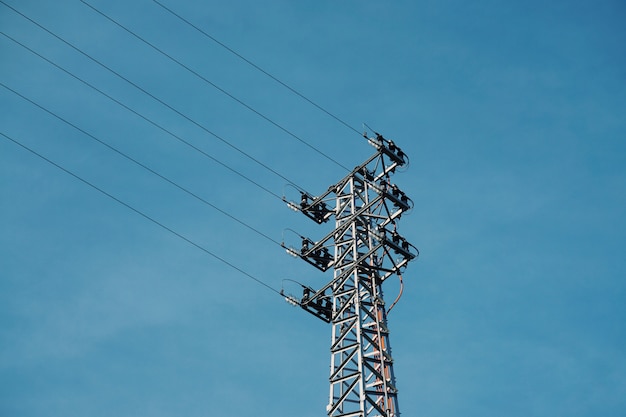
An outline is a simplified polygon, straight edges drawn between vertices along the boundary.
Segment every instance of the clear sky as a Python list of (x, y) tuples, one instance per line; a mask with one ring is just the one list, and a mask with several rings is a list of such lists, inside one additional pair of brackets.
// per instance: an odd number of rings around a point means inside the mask
[[(345, 122), (338, 122), (149, 0), (87, 0), (93, 6), (188, 68), (159, 53), (79, 0), (1, 0), (0, 13), (0, 165), (0, 416), (92, 417), (117, 416), (323, 416), (328, 399), (330, 326), (285, 302), (273, 290), (295, 291), (291, 279), (319, 288), (332, 277), (288, 256), (278, 243), (294, 238), (289, 228), (316, 240), (330, 231), (287, 208), (279, 197), (295, 195), (288, 181), (319, 195), (374, 151), (356, 131), (373, 129), (394, 140), (410, 157), (410, 168), (395, 175), (396, 183), (415, 201), (415, 209), (400, 220), (399, 231), (422, 252), (406, 271), (404, 295), (389, 317), (400, 408), (404, 416), (584, 416), (623, 417), (626, 413), (626, 6), (622, 1), (353, 1), (268, 1), (160, 0), (163, 4)], [(130, 209), (9, 140), (8, 136), (138, 211)], [(110, 146), (168, 179), (172, 184), (112, 150)], [(389, 301), (397, 296), (397, 282), (385, 286)]]

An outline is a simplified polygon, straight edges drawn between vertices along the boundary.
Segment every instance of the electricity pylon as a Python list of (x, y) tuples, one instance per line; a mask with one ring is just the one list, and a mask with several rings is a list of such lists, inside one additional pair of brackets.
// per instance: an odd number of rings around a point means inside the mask
[(327, 412), (329, 417), (399, 417), (397, 393), (387, 323), (387, 309), (383, 298), (382, 283), (391, 276), (398, 275), (402, 283), (401, 274), (408, 262), (417, 257), (418, 250), (397, 233), (397, 222), (403, 213), (412, 208), (412, 201), (390, 179), (396, 168), (406, 165), (409, 159), (393, 142), (376, 133), (376, 138), (369, 138), (368, 142), (376, 149), (376, 153), (317, 198), (302, 191), (300, 203), (287, 201), (289, 206), (320, 224), (335, 216), (335, 230), (317, 242), (300, 235), (302, 246), (298, 249), (283, 244), (289, 254), (299, 257), (322, 271), (334, 268), (333, 279), (319, 290), (303, 285), (303, 294), (301, 298), (286, 294), (287, 301), (306, 310), (332, 326), (330, 379), (330, 397)]

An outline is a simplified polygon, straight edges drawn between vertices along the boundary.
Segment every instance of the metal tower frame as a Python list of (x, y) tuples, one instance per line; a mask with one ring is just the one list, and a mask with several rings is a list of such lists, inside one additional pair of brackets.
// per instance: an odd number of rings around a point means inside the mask
[(399, 410), (387, 322), (387, 309), (383, 298), (382, 283), (392, 275), (401, 275), (408, 262), (418, 256), (418, 250), (397, 233), (397, 222), (403, 213), (412, 208), (412, 201), (390, 179), (397, 168), (408, 164), (408, 158), (393, 142), (376, 133), (376, 138), (369, 138), (368, 142), (376, 149), (376, 153), (317, 198), (302, 191), (300, 204), (285, 200), (291, 208), (299, 211), (321, 225), (335, 215), (335, 230), (317, 242), (301, 235), (302, 245), (299, 249), (283, 244), (288, 253), (301, 258), (322, 271), (334, 268), (333, 280), (318, 291), (304, 285), (301, 299), (289, 294), (285, 296), (286, 300), (332, 325), (330, 380), (330, 393), (327, 411), (329, 417), (399, 417)]

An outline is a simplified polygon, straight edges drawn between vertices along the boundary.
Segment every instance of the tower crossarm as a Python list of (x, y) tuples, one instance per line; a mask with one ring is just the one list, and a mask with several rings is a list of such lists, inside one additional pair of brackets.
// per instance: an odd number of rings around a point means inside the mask
[[(333, 209), (329, 207), (330, 202), (332, 199), (331, 195), (343, 187), (343, 185), (356, 176), (362, 176), (365, 180), (375, 183), (383, 180), (395, 171), (397, 167), (406, 165), (408, 159), (402, 150), (393, 143), (395, 142), (385, 139), (382, 135), (376, 134), (376, 138), (369, 138), (368, 141), (377, 151), (364, 162), (355, 168), (336, 184), (329, 187), (326, 192), (318, 196), (314, 196), (305, 191), (300, 191), (300, 202), (296, 203), (283, 198), (290, 208), (300, 211), (308, 217), (320, 224), (328, 221), (334, 213)], [(387, 156), (390, 162), (386, 163), (383, 155)], [(395, 199), (395, 194), (389, 198)], [(381, 165), (382, 169), (377, 166)], [(377, 171), (381, 172), (374, 174)]]
[[(392, 213), (387, 212), (387, 216), (377, 215), (381, 221), (378, 225), (378, 233), (386, 236), (387, 232), (384, 226), (394, 221), (395, 218), (400, 216), (402, 212), (409, 209), (408, 201), (408, 197), (396, 187), (392, 193), (387, 192), (377, 189), (374, 197), (372, 198), (355, 212), (349, 214), (337, 228), (329, 233), (320, 240), (315, 242), (308, 238), (301, 236), (302, 242), (302, 246), (299, 251), (293, 248), (287, 248), (283, 242), (283, 247), (289, 250), (289, 253), (299, 257), (324, 272), (334, 265), (338, 260), (333, 260), (328, 249), (330, 247), (333, 240), (340, 241), (340, 237), (345, 233), (352, 223), (357, 221), (366, 214), (370, 216), (376, 217), (372, 209), (377, 206), (388, 206), (384, 202), (384, 198), (390, 198), (398, 209)], [(391, 246), (396, 253), (399, 253), (406, 258), (413, 259), (416, 255), (410, 252), (411, 245), (403, 238), (393, 231), (391, 239), (383, 239), (385, 244)], [(341, 212), (345, 210), (340, 203), (337, 211)], [(378, 250), (380, 246), (368, 253), (368, 257), (374, 251)], [(369, 229), (366, 233), (372, 233)]]

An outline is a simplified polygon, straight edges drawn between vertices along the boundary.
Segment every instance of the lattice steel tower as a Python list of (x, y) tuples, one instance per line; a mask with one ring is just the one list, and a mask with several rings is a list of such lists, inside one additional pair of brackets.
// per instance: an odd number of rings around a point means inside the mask
[(289, 253), (304, 260), (322, 271), (334, 268), (333, 280), (318, 291), (304, 285), (302, 298), (286, 295), (287, 301), (302, 308), (332, 325), (330, 380), (330, 398), (326, 413), (331, 417), (399, 417), (397, 393), (387, 323), (387, 309), (383, 298), (382, 283), (394, 274), (400, 276), (408, 262), (418, 256), (418, 250), (397, 233), (397, 222), (403, 213), (412, 208), (412, 201), (390, 181), (395, 170), (408, 162), (406, 155), (391, 141), (377, 134), (375, 138), (369, 138), (368, 142), (376, 149), (376, 153), (317, 198), (302, 191), (300, 203), (287, 201), (289, 206), (320, 224), (335, 216), (335, 230), (317, 242), (300, 235), (302, 246), (297, 249), (282, 242)]

